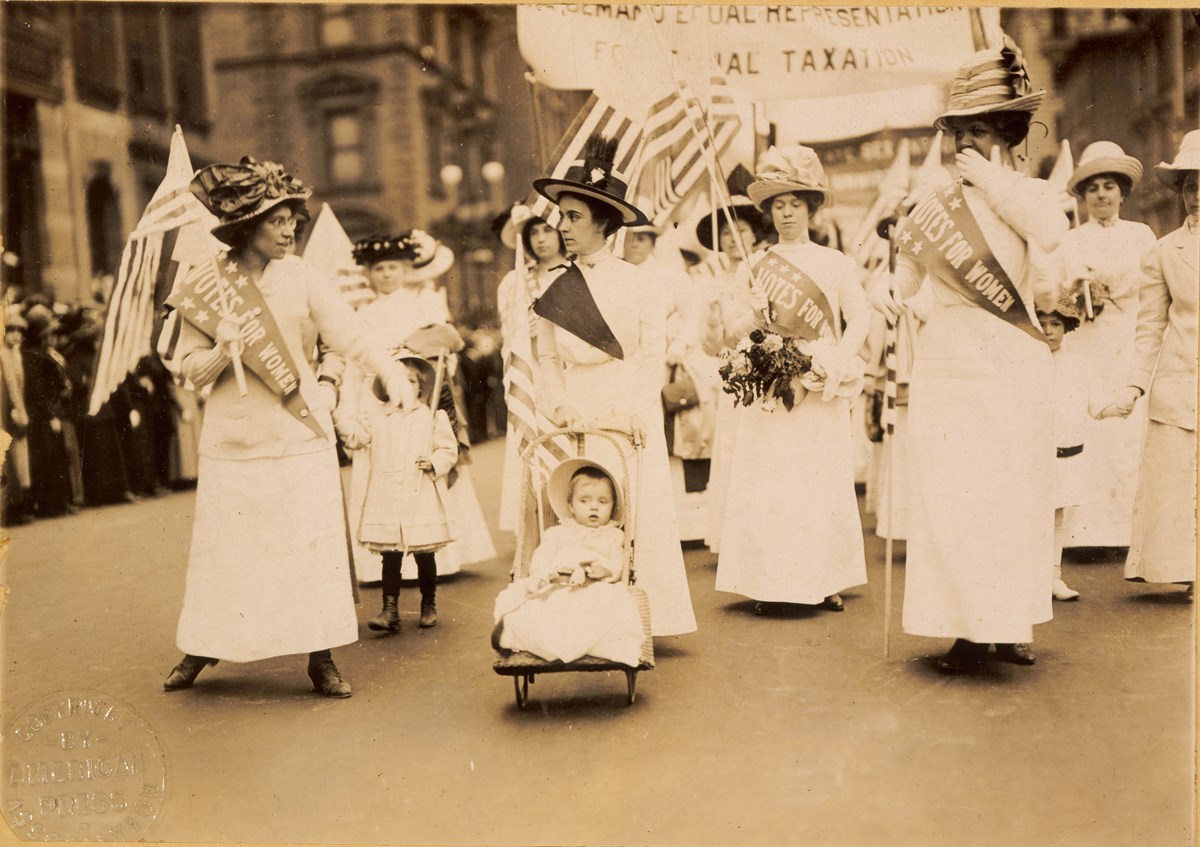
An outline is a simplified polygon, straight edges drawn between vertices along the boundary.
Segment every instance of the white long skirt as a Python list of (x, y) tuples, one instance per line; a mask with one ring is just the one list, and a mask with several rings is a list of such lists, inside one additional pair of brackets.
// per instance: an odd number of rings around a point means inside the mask
[[(459, 572), (463, 567), (495, 558), (497, 554), (472, 482), (468, 467), (460, 464), (458, 480), (448, 491), (447, 506), (454, 541), (436, 552), (437, 575), (443, 576)], [(361, 514), (370, 472), (369, 452), (364, 449), (352, 453), (352, 469), (348, 508), (352, 529), (356, 530), (358, 518)], [(355, 530), (352, 544), (356, 578), (360, 583), (375, 582), (382, 578), (382, 557), (359, 542)], [(417, 575), (415, 559), (410, 555), (404, 557), (402, 568), (402, 579), (415, 579)]]
[(790, 413), (781, 406), (771, 413), (756, 406), (737, 409), (738, 423), (715, 589), (764, 601), (815, 604), (846, 588), (867, 583), (863, 536), (854, 485), (854, 464), (849, 402), (842, 400), (823, 401), (819, 395), (809, 393)]
[(357, 622), (351, 584), (342, 491), (336, 454), (332, 446), (318, 452), (296, 456), (233, 460), (201, 456), (185, 594), (176, 636), (177, 647), (186, 653), (237, 662), (247, 662), (282, 655), (306, 653), (349, 644), (357, 640)]
[[(893, 433), (885, 436), (884, 441), (877, 445), (874, 480), (874, 494), (876, 521), (875, 533), (877, 537), (904, 541), (908, 536), (910, 489), (905, 460), (909, 443), (908, 406), (896, 406), (896, 420)], [(891, 490), (891, 500), (889, 509), (889, 474), (894, 474)]]
[(1052, 359), (1048, 347), (972, 305), (936, 307), (924, 329), (910, 387), (907, 469), (911, 490), (903, 629), (913, 635), (967, 639), (981, 643), (1030, 642), (1033, 624), (1051, 619), (1051, 568), (1054, 516)]
[(1197, 432), (1150, 420), (1143, 454), (1141, 475), (1134, 506), (1132, 543), (1125, 567), (1125, 579), (1157, 583), (1194, 582), (1196, 575), (1197, 526), (1196, 521)]

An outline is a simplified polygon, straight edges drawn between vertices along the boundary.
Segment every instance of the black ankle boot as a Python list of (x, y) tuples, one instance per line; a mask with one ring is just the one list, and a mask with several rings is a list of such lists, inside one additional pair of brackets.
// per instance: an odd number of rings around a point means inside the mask
[(1018, 665), (1031, 666), (1036, 663), (1036, 657), (1027, 643), (996, 643), (996, 655), (998, 660)]
[(419, 627), (424, 628), (434, 627), (438, 622), (435, 595), (431, 594), (423, 594), (422, 596), (420, 612)]
[(981, 666), (988, 650), (988, 645), (976, 643), (965, 639), (957, 639), (947, 653), (937, 661), (936, 666), (939, 671), (945, 674), (958, 674), (967, 673), (977, 669)]
[(329, 649), (310, 653), (308, 668), (308, 674), (316, 691), (324, 696), (336, 698), (347, 698), (351, 696), (351, 687), (341, 676), (333, 660)]
[(371, 631), (399, 632), (400, 628), (400, 617), (398, 611), (398, 596), (384, 595), (382, 609), (378, 616), (369, 620), (366, 624)]
[(219, 660), (212, 658), (186, 654), (176, 667), (172, 670), (164, 682), (163, 686), (165, 691), (171, 691), (191, 688), (200, 672), (209, 665), (216, 665)]

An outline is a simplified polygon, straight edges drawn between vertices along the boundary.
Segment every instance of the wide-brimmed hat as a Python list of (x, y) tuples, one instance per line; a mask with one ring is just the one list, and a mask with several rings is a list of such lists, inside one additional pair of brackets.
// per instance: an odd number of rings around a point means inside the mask
[(365, 267), (387, 260), (409, 261), (413, 265), (405, 274), (405, 280), (416, 282), (437, 278), (447, 272), (454, 262), (454, 254), (450, 249), (422, 230), (416, 229), (396, 235), (384, 236), (378, 235), (359, 240), (355, 243), (352, 254), (355, 262)]
[(1085, 183), (1097, 175), (1110, 173), (1126, 177), (1130, 180), (1131, 188), (1139, 183), (1143, 172), (1142, 164), (1135, 158), (1126, 154), (1122, 148), (1114, 142), (1098, 141), (1085, 147), (1078, 164), (1071, 175), (1069, 182), (1069, 191), (1078, 196), (1082, 196)]
[(615, 503), (611, 519), (619, 524), (624, 521), (624, 507), (621, 486), (617, 476), (602, 463), (592, 458), (577, 457), (564, 460), (551, 471), (547, 484), (547, 494), (551, 507), (562, 523), (575, 521), (570, 511), (568, 500), (571, 479), (578, 470), (585, 467), (593, 467), (604, 473), (612, 482), (615, 496)]
[(1034, 91), (1026, 70), (1022, 52), (1013, 40), (1005, 34), (1002, 48), (978, 51), (960, 66), (952, 83), (946, 111), (936, 119), (934, 126), (938, 129), (949, 129), (948, 119), (1001, 112), (1035, 112), (1046, 96), (1045, 90)]
[[(717, 210), (717, 229), (719, 233), (721, 226), (726, 226), (731, 218), (735, 221), (745, 221), (750, 225), (756, 236), (760, 234), (763, 228), (762, 214), (753, 200), (743, 195), (732, 196), (730, 204)], [(714, 247), (713, 240), (712, 214), (710, 210), (698, 219), (695, 226), (695, 234), (700, 244), (709, 250), (720, 250), (719, 243)]]
[(748, 186), (747, 193), (757, 208), (762, 209), (764, 202), (778, 195), (794, 192), (804, 192), (820, 195), (823, 204), (830, 196), (829, 183), (816, 152), (812, 148), (798, 145), (784, 148), (771, 146), (759, 162), (756, 170), (755, 181)]
[(537, 223), (546, 223), (545, 219), (535, 215), (529, 207), (522, 204), (515, 204), (507, 215), (498, 237), (504, 246), (515, 251), (518, 240), (522, 238), (527, 229)]
[(249, 156), (244, 156), (239, 164), (220, 163), (207, 166), (196, 173), (190, 185), (190, 190), (211, 213), (218, 217), (220, 223), (211, 231), (215, 237), (227, 243), (228, 236), (237, 225), (257, 217), (284, 203), (291, 203), (297, 216), (307, 219), (308, 213), (306, 202), (312, 192), (300, 180), (285, 172), (282, 165), (272, 162), (259, 162)]
[(615, 157), (619, 139), (592, 135), (585, 146), (582, 159), (575, 161), (567, 170), (562, 178), (541, 178), (534, 181), (533, 186), (538, 193), (555, 203), (564, 192), (576, 193), (599, 201), (619, 211), (624, 226), (640, 226), (650, 222), (642, 211), (625, 199), (629, 183), (625, 176), (614, 169)]
[(1200, 171), (1200, 130), (1194, 130), (1187, 133), (1182, 140), (1174, 161), (1171, 163), (1161, 162), (1155, 168), (1156, 175), (1161, 182), (1174, 190), (1178, 191), (1181, 183), (1187, 172), (1192, 171)]

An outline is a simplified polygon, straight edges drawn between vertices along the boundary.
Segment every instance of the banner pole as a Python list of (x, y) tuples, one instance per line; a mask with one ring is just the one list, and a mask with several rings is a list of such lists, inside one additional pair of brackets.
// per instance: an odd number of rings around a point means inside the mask
[[(885, 538), (884, 621), (884, 658), (890, 658), (890, 646), (893, 597), (894, 529), (894, 506), (895, 446), (894, 438), (895, 424), (894, 415), (898, 414), (895, 407), (896, 386), (886, 384), (895, 380), (896, 375), (893, 369), (893, 361), (896, 357), (899, 317), (895, 322), (889, 321), (886, 328), (885, 357), (885, 383), (884, 400), (887, 423), (884, 429), (884, 437), (888, 452), (886, 466), (888, 478), (886, 491), (887, 497), (887, 534)], [(893, 225), (888, 226), (888, 258), (889, 288), (896, 268), (896, 245)], [(891, 404), (890, 412), (886, 409), (887, 404)]]
[[(231, 356), (236, 383), (240, 396), (245, 397), (248, 392), (241, 355), (242, 349), (241, 341), (229, 346), (229, 352)], [(215, 275), (219, 301), (219, 307), (224, 318), (233, 319), (234, 315), (230, 306), (226, 290), (226, 284), (220, 269), (218, 258), (214, 254), (212, 261)]]

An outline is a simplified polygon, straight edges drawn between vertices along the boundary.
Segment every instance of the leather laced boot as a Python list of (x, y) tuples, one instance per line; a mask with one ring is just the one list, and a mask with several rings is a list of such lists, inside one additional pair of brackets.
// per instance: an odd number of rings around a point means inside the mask
[(968, 673), (978, 670), (981, 666), (988, 650), (988, 645), (976, 643), (965, 639), (957, 639), (947, 653), (937, 660), (936, 665), (938, 671), (944, 674), (954, 675)]
[(430, 594), (428, 595), (423, 594), (421, 599), (419, 627), (424, 628), (429, 628), (435, 626), (438, 622), (435, 595)]
[(398, 595), (384, 595), (382, 608), (380, 614), (366, 622), (368, 627), (371, 631), (381, 631), (393, 633), (400, 631), (400, 618), (398, 610)]
[(308, 674), (314, 686), (314, 690), (325, 696), (335, 698), (347, 698), (351, 696), (351, 687), (341, 676), (333, 660), (329, 650), (315, 652), (310, 654), (308, 669)]
[(186, 689), (191, 687), (202, 670), (209, 665), (216, 665), (219, 660), (212, 658), (186, 654), (170, 673), (163, 684), (164, 690), (169, 691)]
[(1019, 665), (1030, 666), (1036, 664), (1036, 657), (1027, 643), (996, 643), (996, 657), (1001, 661)]

